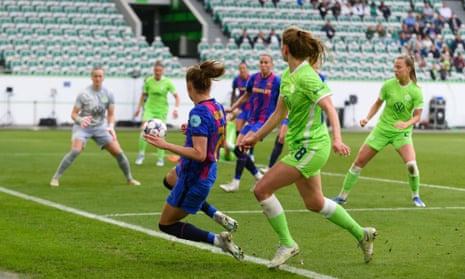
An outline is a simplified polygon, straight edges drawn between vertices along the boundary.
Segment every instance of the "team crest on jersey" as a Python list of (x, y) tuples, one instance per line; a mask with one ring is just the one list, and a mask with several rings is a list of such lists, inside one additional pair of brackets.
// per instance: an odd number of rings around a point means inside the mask
[(201, 123), (202, 122), (200, 116), (198, 115), (194, 115), (190, 118), (190, 122), (189, 120), (191, 126), (194, 127), (198, 127)]
[(406, 101), (410, 101), (411, 100), (411, 96), (408, 94), (407, 95), (406, 94), (404, 98)]
[(104, 103), (108, 103), (108, 97), (107, 96), (103, 96), (101, 99), (101, 102)]
[(295, 84), (291, 84), (290, 87), (290, 93), (294, 93), (295, 91)]

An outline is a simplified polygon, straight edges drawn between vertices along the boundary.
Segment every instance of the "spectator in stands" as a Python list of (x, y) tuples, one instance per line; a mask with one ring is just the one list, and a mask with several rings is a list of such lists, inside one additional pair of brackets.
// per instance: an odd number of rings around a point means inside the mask
[(236, 43), (238, 46), (239, 48), (244, 42), (249, 44), (252, 48), (253, 46), (253, 41), (249, 34), (247, 33), (247, 29), (243, 29), (242, 34), (237, 38)]
[(415, 22), (415, 23), (412, 30), (411, 29), (412, 35), (418, 35), (416, 34), (422, 35), (424, 34), (424, 30), (423, 30), (418, 22)]
[(327, 20), (325, 24), (321, 29), (321, 31), (325, 32), (328, 39), (333, 40), (331, 39), (335, 36), (336, 32), (335, 28), (332, 25), (330, 21), (331, 20)]
[(272, 3), (275, 8), (279, 7), (278, 6), (278, 4), (280, 0), (272, 0)]
[[(309, 1), (313, 8), (316, 9), (317, 9), (317, 8), (319, 4), (319, 0), (311, 0)], [(303, 2), (304, 2), (304, 0), (300, 0)], [(299, 0), (298, 1), (299, 3)]]
[(433, 41), (429, 35), (430, 34), (424, 34), (422, 40), (421, 45), (422, 43), (422, 49), (424, 50), (423, 55), (424, 56), (426, 57), (428, 53), (428, 52), (432, 47), (434, 45)]
[(430, 37), (434, 37), (438, 35), (439, 35), (436, 31), (434, 25), (431, 23), (427, 23), (424, 30), (424, 34), (429, 34)]
[(429, 1), (424, 0), (424, 5), (422, 10), (422, 14), (425, 20), (425, 21), (430, 23), (433, 21), (435, 14), (435, 12), (433, 8), (429, 2)]
[(271, 29), (271, 31), (267, 38), (267, 41), (269, 45), (277, 47), (280, 47), (281, 43), (281, 39), (279, 34), (277, 33), (275, 29)]
[(420, 13), (416, 13), (416, 24), (418, 24), (421, 30), (425, 30), (424, 29), (426, 26), (426, 22), (422, 14)]
[(383, 24), (382, 23), (378, 23), (376, 27), (376, 34), (379, 39), (383, 41), (386, 39), (387, 33), (385, 29)]
[(370, 15), (372, 18), (376, 18), (378, 15), (378, 8), (375, 2), (373, 1), (372, 1), (369, 7)]
[(297, 5), (299, 5), (301, 9), (303, 9), (304, 1), (305, 0), (297, 0)]
[(399, 48), (402, 52), (402, 49), (407, 48), (408, 48), (409, 43), (411, 38), (411, 35), (409, 33), (400, 31), (402, 32), (399, 32), (399, 36), (398, 43)]
[(446, 22), (452, 15), (452, 11), (446, 2), (447, 1), (442, 1), (442, 6), (443, 7), (439, 8), (438, 12), (444, 19)]
[(458, 32), (455, 36), (454, 40), (451, 42), (450, 47), (451, 53), (453, 57), (455, 54), (456, 49), (459, 48), (465, 49), (465, 41), (462, 39), (460, 34)]
[(462, 73), (464, 72), (465, 62), (463, 56), (464, 55), (460, 52), (453, 58), (452, 65), (455, 69), (457, 73)]
[(382, 1), (379, 6), (379, 10), (382, 14), (385, 20), (385, 21), (389, 21), (389, 17), (391, 16), (391, 11), (389, 7), (385, 5), (386, 4)]
[(406, 18), (404, 18), (403, 23), (407, 25), (409, 30), (412, 31), (416, 22), (416, 18), (413, 11), (409, 11), (407, 14)]
[(453, 34), (457, 34), (459, 30), (461, 27), (462, 21), (457, 17), (456, 13), (453, 12), (451, 16), (447, 22), (448, 23), (451, 30)]
[(265, 4), (266, 0), (258, 0), (258, 1), (260, 4), (262, 8), (266, 5)]
[(353, 5), (352, 9), (353, 13), (354, 16), (358, 16), (363, 20), (364, 17), (369, 14), (369, 8), (366, 8), (366, 6), (363, 0), (359, 0)]
[(433, 19), (433, 23), (434, 29), (437, 34), (441, 34), (443, 29), (445, 26), (446, 22), (441, 14), (438, 13), (436, 17)]
[(366, 31), (365, 32), (366, 37), (368, 40), (372, 40), (375, 35), (376, 31), (376, 27), (372, 25), (371, 25), (369, 26), (368, 26)]
[(336, 2), (330, 7), (332, 14), (337, 21), (341, 15), (342, 11), (341, 2), (338, 1)]
[(319, 11), (321, 18), (324, 20), (329, 10), (330, 10), (328, 0), (320, 0), (322, 1), (318, 4), (317, 8)]
[(404, 34), (404, 38), (406, 38), (410, 39), (412, 36), (412, 31), (411, 31), (406, 23), (403, 23), (401, 26), (401, 30), (399, 32), (399, 37), (402, 37), (400, 36), (403, 32)]
[(263, 31), (259, 31), (255, 37), (253, 39), (253, 44), (254, 48), (257, 44), (263, 44), (261, 45), (267, 46), (268, 44), (268, 42), (265, 36)]
[(428, 52), (428, 56), (430, 56), (435, 59), (439, 59), (441, 56), (440, 50), (438, 49), (437, 44), (435, 44), (433, 43), (430, 48)]

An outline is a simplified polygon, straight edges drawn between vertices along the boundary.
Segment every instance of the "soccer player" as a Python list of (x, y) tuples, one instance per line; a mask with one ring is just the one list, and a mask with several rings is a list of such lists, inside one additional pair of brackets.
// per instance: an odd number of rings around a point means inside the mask
[[(281, 188), (295, 183), (307, 209), (319, 213), (333, 223), (346, 230), (357, 240), (364, 254), (364, 259), (367, 264), (371, 260), (373, 251), (373, 242), (376, 235), (376, 228), (363, 228), (350, 216), (344, 208), (332, 200), (323, 196), (320, 170), (325, 164), (331, 152), (331, 147), (339, 155), (346, 156), (350, 154), (350, 148), (343, 143), (340, 132), (340, 126), (337, 113), (333, 105), (329, 87), (321, 79), (312, 66), (319, 61), (325, 61), (327, 49), (323, 42), (313, 36), (310, 32), (294, 27), (289, 27), (283, 32), (281, 51), (283, 58), (289, 66), (282, 74), (280, 94), (276, 109), (264, 125), (254, 134), (246, 135), (238, 145), (246, 150), (255, 144), (281, 122), (288, 115), (289, 120), (288, 131), (285, 140), (289, 147), (289, 153), (272, 167), (256, 185), (254, 194), (270, 224), (278, 236), (279, 240), (279, 246), (274, 257), (269, 264), (270, 268), (278, 267), (300, 252), (299, 246), (293, 238), (289, 230), (283, 207), (274, 193)], [(332, 129), (332, 143), (325, 123), (322, 112), (326, 114)]]
[(159, 224), (159, 229), (166, 233), (180, 238), (208, 243), (221, 248), (239, 260), (243, 260), (243, 252), (232, 240), (231, 232), (226, 231), (219, 234), (202, 230), (189, 223), (180, 221), (189, 215), (197, 213), (203, 205), (216, 179), (217, 173), (217, 162), (219, 158), (219, 150), (224, 141), (226, 124), (225, 112), (223, 106), (210, 95), (212, 80), (224, 74), (225, 70), (224, 65), (216, 61), (206, 61), (200, 64), (189, 67), (186, 74), (186, 81), (188, 94), (195, 107), (190, 111), (186, 134), (185, 145), (181, 146), (167, 142), (162, 138), (148, 134), (143, 136), (146, 141), (158, 148), (168, 150), (181, 156), (179, 175), (175, 186), (168, 196), (161, 213)]
[[(250, 76), (246, 62), (242, 61), (239, 65), (239, 75), (234, 78), (232, 84), (232, 90), (230, 103), (231, 107), (235, 102), (235, 101), (246, 93), (246, 87), (248, 80)], [(244, 102), (235, 112), (231, 112), (231, 116), (234, 120), (235, 127), (236, 131), (236, 138), (244, 126), (247, 120), (251, 105), (250, 102)], [(232, 148), (233, 147), (225, 146), (225, 157), (229, 158), (229, 154)], [(249, 152), (249, 155), (253, 154), (253, 152)], [(236, 91), (238, 91), (238, 95), (236, 95)]]
[[(271, 55), (263, 54), (260, 57), (260, 72), (253, 74), (249, 79), (247, 84), (246, 93), (235, 102), (227, 112), (233, 111), (246, 102), (250, 102), (251, 106), (247, 122), (237, 138), (236, 143), (240, 142), (244, 136), (255, 133), (265, 122), (274, 110), (278, 99), (280, 83), (280, 78), (272, 72), (273, 63)], [(239, 186), (244, 167), (254, 176), (257, 181), (261, 179), (262, 175), (258, 170), (250, 156), (247, 152), (243, 152), (236, 145), (234, 152), (237, 158), (234, 179), (230, 183), (220, 185), (220, 188), (226, 192), (235, 192), (239, 190)]]
[[(172, 114), (173, 118), (178, 118), (178, 110), (180, 103), (180, 98), (171, 80), (162, 75), (164, 69), (160, 60), (155, 63), (153, 70), (155, 75), (148, 77), (145, 81), (144, 88), (139, 101), (135, 114), (136, 118), (139, 114), (143, 105), (144, 109), (141, 126), (141, 130), (142, 130), (146, 121), (155, 118), (162, 120), (166, 124), (169, 107), (167, 97), (169, 92), (175, 99), (175, 108)], [(135, 163), (137, 165), (141, 165), (144, 160), (147, 144), (143, 137), (143, 131), (141, 131), (139, 139), (139, 153)], [(160, 167), (164, 166), (164, 150), (158, 148), (157, 153), (158, 160), (156, 165)]]
[(60, 164), (50, 183), (51, 186), (55, 187), (59, 186), (59, 180), (64, 172), (80, 154), (88, 141), (91, 137), (102, 149), (105, 149), (113, 155), (116, 159), (120, 168), (123, 172), (129, 185), (140, 185), (139, 181), (133, 179), (128, 160), (120, 146), (117, 140), (114, 128), (115, 117), (114, 116), (115, 104), (113, 94), (103, 86), (104, 76), (104, 70), (100, 67), (95, 67), (91, 73), (92, 85), (89, 86), (78, 95), (71, 113), (71, 117), (74, 123), (72, 131), (72, 144), (71, 151), (65, 155)]
[(416, 160), (415, 152), (412, 139), (412, 131), (415, 123), (420, 121), (424, 104), (422, 91), (417, 82), (413, 56), (403, 55), (396, 58), (394, 62), (394, 71), (395, 77), (384, 82), (378, 97), (375, 102), (371, 107), (366, 117), (360, 120), (361, 127), (365, 126), (373, 116), (377, 113), (381, 106), (385, 103), (383, 111), (375, 127), (367, 137), (361, 147), (355, 160), (352, 164), (345, 177), (342, 188), (338, 196), (332, 199), (340, 204), (345, 204), (351, 190), (357, 181), (362, 170), (374, 156), (386, 146), (392, 144), (401, 157), (406, 167), (408, 174), (408, 181), (411, 191), (411, 196), (413, 204), (418, 207), (425, 207), (425, 203), (420, 198), (419, 192), (420, 184), (420, 175)]

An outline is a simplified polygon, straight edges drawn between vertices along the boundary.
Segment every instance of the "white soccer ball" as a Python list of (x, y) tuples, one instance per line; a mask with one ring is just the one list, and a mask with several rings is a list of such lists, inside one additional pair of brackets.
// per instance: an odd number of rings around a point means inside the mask
[(167, 128), (163, 121), (159, 119), (151, 119), (145, 122), (143, 132), (146, 134), (152, 134), (158, 137), (164, 138), (166, 136), (167, 132)]

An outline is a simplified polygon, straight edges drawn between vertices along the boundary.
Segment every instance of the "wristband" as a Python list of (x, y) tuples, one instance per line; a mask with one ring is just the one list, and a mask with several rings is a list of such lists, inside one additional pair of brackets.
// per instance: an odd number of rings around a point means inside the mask
[(108, 129), (114, 130), (114, 123), (109, 123), (108, 125)]
[(73, 121), (77, 124), (80, 125), (81, 125), (83, 121), (83, 118), (79, 116)]

